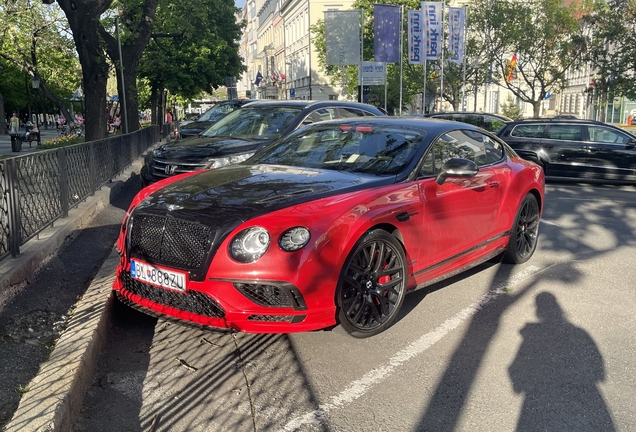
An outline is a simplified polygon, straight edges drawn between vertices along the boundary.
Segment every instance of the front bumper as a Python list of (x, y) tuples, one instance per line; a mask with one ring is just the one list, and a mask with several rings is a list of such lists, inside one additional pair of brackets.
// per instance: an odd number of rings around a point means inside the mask
[[(238, 281), (207, 280), (203, 282), (190, 282), (187, 292), (182, 293), (150, 285), (131, 278), (127, 271), (119, 268), (113, 287), (120, 299), (145, 313), (155, 316), (164, 316), (184, 322), (221, 330), (230, 330), (254, 333), (284, 333), (310, 331), (329, 327), (335, 324), (335, 303), (323, 308), (308, 308), (298, 289), (293, 294), (283, 293), (278, 299), (288, 297), (292, 300), (283, 307), (277, 307), (282, 301), (274, 299), (267, 301), (260, 296), (251, 294), (241, 287), (242, 283)], [(271, 281), (272, 286), (290, 285)], [(259, 283), (266, 286), (266, 280)], [(249, 284), (254, 281), (245, 281)]]

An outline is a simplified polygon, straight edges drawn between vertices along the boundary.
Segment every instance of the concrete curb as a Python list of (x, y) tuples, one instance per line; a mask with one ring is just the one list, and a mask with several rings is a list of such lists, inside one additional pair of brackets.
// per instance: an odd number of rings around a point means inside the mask
[[(54, 431), (69, 431), (79, 413), (85, 394), (95, 371), (100, 352), (105, 342), (113, 304), (112, 287), (119, 256), (113, 249), (84, 295), (76, 304), (67, 328), (60, 337), (49, 359), (42, 364), (36, 377), (32, 379), (12, 419), (5, 427), (6, 432), (31, 431), (45, 432)], [(62, 244), (69, 234), (86, 226), (101, 208), (107, 205), (115, 194), (119, 193), (127, 180), (140, 169), (144, 158), (140, 157), (116, 179), (69, 213), (69, 217), (61, 220), (22, 248), (22, 254), (17, 259), (6, 259), (0, 266), (0, 306), (24, 285)]]

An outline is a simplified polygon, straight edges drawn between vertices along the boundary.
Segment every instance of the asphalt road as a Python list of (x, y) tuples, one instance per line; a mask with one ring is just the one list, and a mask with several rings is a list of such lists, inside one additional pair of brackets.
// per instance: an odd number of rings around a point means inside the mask
[(636, 391), (636, 267), (636, 187), (549, 184), (537, 253), (528, 263), (517, 266), (489, 263), (445, 282), (407, 296), (401, 316), (391, 329), (370, 339), (358, 340), (347, 336), (338, 326), (334, 330), (287, 335), (222, 334), (194, 329), (151, 318), (121, 305), (116, 310), (109, 337), (75, 431), (267, 431), (271, 430), (396, 431), (593, 431), (636, 430), (636, 408), (632, 402)]

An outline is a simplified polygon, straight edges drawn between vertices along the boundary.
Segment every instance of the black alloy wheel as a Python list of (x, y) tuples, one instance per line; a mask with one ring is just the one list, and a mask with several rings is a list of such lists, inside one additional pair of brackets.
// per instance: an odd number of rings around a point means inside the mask
[(532, 256), (537, 246), (539, 225), (540, 221), (540, 213), (538, 203), (536, 197), (530, 193), (524, 197), (520, 206), (511, 231), (510, 238), (504, 257), (504, 261), (508, 263), (519, 264), (528, 261)]
[(360, 338), (370, 337), (387, 329), (394, 321), (404, 300), (406, 288), (406, 258), (401, 244), (392, 236), (385, 231), (377, 230), (365, 234), (357, 243), (349, 255), (342, 270), (338, 284), (336, 299), (338, 321), (346, 332), (355, 337)]

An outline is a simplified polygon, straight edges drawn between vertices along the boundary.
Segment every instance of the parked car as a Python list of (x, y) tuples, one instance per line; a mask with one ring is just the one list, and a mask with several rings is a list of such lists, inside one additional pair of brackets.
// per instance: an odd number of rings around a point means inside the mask
[(180, 140), (163, 145), (147, 155), (145, 164), (141, 171), (142, 184), (146, 185), (174, 175), (197, 170), (215, 168), (239, 162), (246, 159), (275, 140), (301, 126), (324, 120), (353, 117), (378, 116), (385, 115), (372, 105), (340, 101), (296, 101), (274, 100), (253, 102), (229, 114), (207, 130), (198, 137)]
[(406, 293), (429, 285), (502, 254), (506, 262), (523, 263), (535, 253), (544, 194), (543, 169), (517, 156), (503, 141), (469, 124), (384, 117), (359, 117), (313, 124), (286, 136), (244, 162), (222, 168), (180, 175), (143, 189), (132, 202), (124, 220), (117, 246), (122, 256), (113, 287), (119, 299), (143, 311), (216, 328), (252, 332), (294, 332), (321, 329), (338, 323), (354, 337), (368, 337), (387, 329), (397, 317)]
[(439, 112), (435, 113), (420, 115), (417, 115), (427, 118), (435, 118), (462, 122), (480, 127), (490, 132), (496, 133), (498, 131), (507, 123), (512, 121), (512, 119), (502, 115), (478, 112)]
[(185, 121), (179, 124), (179, 133), (182, 138), (196, 136), (200, 134), (226, 115), (248, 103), (255, 101), (251, 99), (240, 99), (238, 100), (231, 100), (218, 103), (204, 113), (193, 122)]
[(589, 120), (565, 119), (527, 119), (506, 124), (497, 135), (509, 144), (521, 156), (539, 164), (545, 169), (546, 175), (592, 180), (636, 182), (636, 136), (621, 129), (605, 123)]

